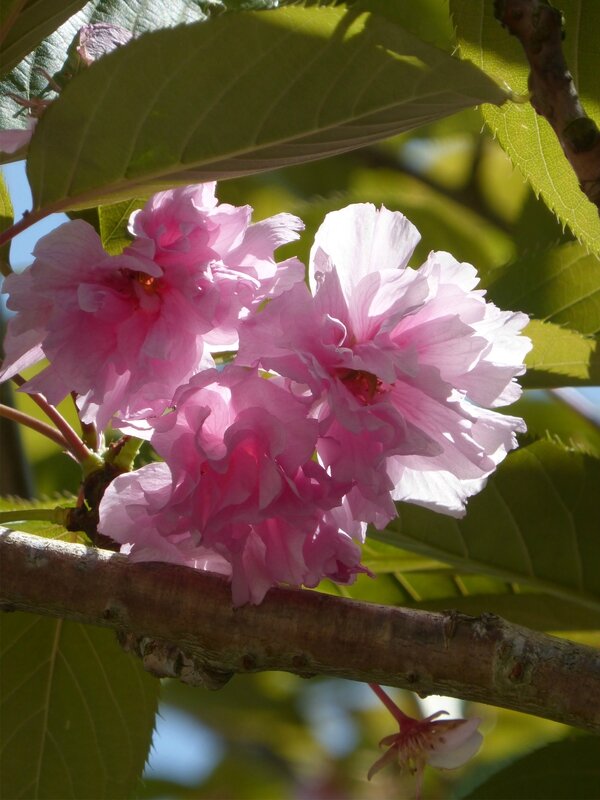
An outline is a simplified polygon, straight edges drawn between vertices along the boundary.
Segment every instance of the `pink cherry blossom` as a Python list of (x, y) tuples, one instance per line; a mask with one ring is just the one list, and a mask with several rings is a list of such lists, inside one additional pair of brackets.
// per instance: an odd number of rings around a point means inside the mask
[(269, 587), (279, 584), (315, 586), (324, 576), (348, 584), (360, 570), (360, 550), (353, 538), (362, 539), (363, 531), (355, 527), (341, 504), (345, 486), (340, 486), (312, 458), (319, 424), (306, 416), (306, 402), (291, 395), (285, 387), (243, 368), (230, 366), (221, 372), (209, 369), (195, 376), (175, 394), (174, 410), (153, 422), (152, 444), (167, 464), (152, 465), (116, 479), (108, 488), (100, 507), (100, 530), (122, 544), (134, 559), (174, 561), (231, 575), (234, 604), (260, 603)]
[(199, 284), (203, 293), (203, 303), (212, 309), (212, 332), (210, 338), (213, 343), (232, 345), (236, 343), (239, 316), (264, 300), (304, 280), (304, 267), (295, 257), (277, 264), (272, 256), (275, 249), (298, 238), (298, 233), (304, 226), (298, 218), (286, 213), (279, 214), (257, 223), (250, 224), (252, 210), (249, 206), (237, 207), (217, 202), (214, 182), (156, 193), (143, 208), (131, 215), (129, 230), (136, 239), (134, 248), (151, 258), (165, 270), (202, 274)]
[(191, 282), (173, 285), (160, 267), (153, 262), (129, 251), (110, 257), (103, 249), (100, 238), (91, 226), (79, 219), (64, 224), (39, 241), (34, 251), (35, 261), (29, 269), (6, 278), (3, 289), (9, 294), (8, 307), (18, 313), (9, 321), (5, 343), (6, 358), (0, 373), (0, 379), (5, 379), (46, 357), (50, 364), (24, 385), (23, 390), (43, 393), (51, 403), (58, 404), (71, 390), (78, 394), (82, 419), (104, 428), (114, 415), (135, 416), (158, 412), (170, 402), (177, 386), (202, 366), (212, 364), (201, 335), (211, 326), (197, 311), (185, 291), (194, 287)]
[(140, 236), (119, 256), (108, 256), (94, 228), (79, 219), (65, 224), (37, 242), (34, 265), (20, 274), (7, 277), (3, 289), (9, 294), (8, 307), (18, 313), (9, 322), (5, 345), (6, 356), (0, 375), (0, 381), (45, 358), (51, 363), (22, 388), (44, 394), (50, 402), (57, 403), (72, 391), (77, 392), (82, 419), (103, 428), (116, 416), (115, 424), (159, 414), (171, 403), (176, 388), (200, 370), (214, 365), (208, 345), (235, 345), (239, 320), (252, 306), (304, 276), (303, 266), (294, 259), (277, 266), (272, 251), (282, 243), (296, 238), (300, 220), (285, 214), (250, 225), (250, 209), (219, 205), (214, 195), (214, 183), (156, 194), (132, 221), (132, 231)]
[(77, 42), (76, 51), (83, 64), (88, 67), (95, 61), (119, 47), (129, 42), (133, 36), (131, 32), (118, 25), (107, 23), (94, 23), (81, 27), (75, 38)]
[(310, 261), (311, 294), (300, 284), (272, 301), (265, 310), (246, 321), (241, 328), (239, 362), (260, 365), (287, 378), (294, 392), (312, 398), (312, 413), (319, 422), (318, 456), (337, 481), (354, 483), (346, 499), (355, 517), (382, 527), (395, 515), (393, 500), (412, 502), (456, 516), (464, 515), (466, 499), (480, 490), (495, 467), (517, 443), (515, 433), (526, 430), (522, 420), (488, 409), (515, 401), (521, 392), (514, 378), (524, 372), (523, 359), (532, 344), (519, 333), (529, 320), (525, 314), (499, 311), (478, 289), (475, 269), (445, 253), (432, 253), (418, 270), (407, 266), (420, 234), (402, 214), (361, 203), (327, 215), (315, 238)]
[(21, 128), (7, 129), (0, 131), (0, 152), (9, 154), (13, 154), (26, 147), (29, 143), (33, 135), (34, 130), (37, 123), (37, 118), (33, 117), (28, 117), (26, 127)]
[(420, 798), (424, 768), (428, 764), (434, 767), (445, 769), (454, 769), (462, 766), (479, 751), (483, 738), (478, 729), (482, 720), (478, 718), (442, 720), (436, 718), (448, 712), (439, 711), (420, 721), (405, 714), (377, 684), (370, 684), (371, 688), (398, 722), (400, 732), (384, 737), (379, 744), (388, 748), (384, 755), (373, 764), (368, 773), (369, 780), (381, 769), (391, 763), (397, 763), (401, 770), (406, 770), (416, 775), (417, 781), (415, 800)]

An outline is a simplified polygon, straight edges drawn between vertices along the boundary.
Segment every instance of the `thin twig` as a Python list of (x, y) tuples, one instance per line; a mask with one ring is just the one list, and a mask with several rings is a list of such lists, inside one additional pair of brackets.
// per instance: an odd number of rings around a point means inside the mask
[(363, 603), (307, 590), (271, 589), (261, 605), (231, 608), (231, 588), (224, 577), (166, 563), (132, 563), (127, 556), (15, 532), (0, 532), (0, 606), (7, 610), (23, 610), (117, 629), (155, 674), (166, 674), (218, 688), (235, 673), (282, 670), (308, 677), (319, 674), (411, 689), (422, 695), (443, 694), (515, 709), (600, 733), (600, 651), (524, 628), (487, 614), (474, 618), (456, 612), (436, 613)]
[[(94, 454), (87, 448), (80, 437), (72, 427), (56, 408), (49, 403), (44, 396), (38, 393), (28, 393), (28, 395), (54, 424), (61, 433), (68, 449), (80, 464), (89, 460)], [(11, 378), (20, 388), (27, 382), (21, 375), (17, 374)]]
[(65, 450), (69, 450), (69, 445), (60, 432), (49, 425), (23, 412), (0, 403), (0, 416), (24, 425), (49, 438)]
[(8, 243), (14, 238), (35, 223), (47, 216), (51, 212), (45, 211), (32, 211), (30, 212), (26, 212), (21, 220), (0, 233), (0, 247)]

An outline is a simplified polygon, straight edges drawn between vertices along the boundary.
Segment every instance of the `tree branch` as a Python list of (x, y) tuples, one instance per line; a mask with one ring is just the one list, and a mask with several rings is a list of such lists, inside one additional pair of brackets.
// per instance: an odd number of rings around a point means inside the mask
[(561, 13), (546, 0), (496, 0), (495, 5), (496, 18), (514, 35), (520, 40), (530, 65), (529, 86), (533, 109), (550, 123), (579, 181), (581, 189), (600, 211), (600, 133), (594, 121), (588, 117), (582, 106), (562, 51), (563, 30)]
[(132, 563), (123, 555), (0, 529), (0, 606), (4, 611), (21, 610), (115, 628), (122, 642), (142, 656), (149, 670), (218, 688), (235, 673), (280, 669), (306, 677), (321, 674), (406, 688), (423, 695), (438, 693), (520, 710), (600, 733), (600, 651), (520, 627), (488, 614), (475, 618), (454, 612), (440, 614), (357, 602), (307, 590), (272, 589), (260, 606), (231, 607), (230, 586), (221, 576), (163, 563)]

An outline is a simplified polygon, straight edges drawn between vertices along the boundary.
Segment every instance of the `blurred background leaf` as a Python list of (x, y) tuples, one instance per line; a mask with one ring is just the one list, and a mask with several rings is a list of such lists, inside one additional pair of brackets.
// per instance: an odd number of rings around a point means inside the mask
[(504, 800), (509, 797), (513, 800), (596, 800), (600, 783), (600, 737), (580, 736), (549, 744), (515, 761), (508, 766), (500, 770), (467, 794), (461, 795), (462, 800)]
[[(548, 594), (567, 601), (573, 614), (579, 604), (586, 609), (581, 620), (573, 618), (572, 627), (586, 627), (591, 619), (587, 608), (596, 615), (600, 612), (600, 573), (596, 567), (600, 560), (600, 542), (597, 533), (600, 528), (600, 508), (597, 501), (597, 488), (600, 483), (600, 460), (549, 441), (540, 441), (512, 453), (490, 478), (485, 489), (470, 500), (467, 515), (462, 519), (455, 519), (406, 503), (398, 504), (398, 517), (382, 532), (372, 531), (371, 536), (386, 543), (455, 565), (463, 571), (476, 573), (473, 584), (461, 573), (458, 587), (454, 575), (447, 576), (445, 592), (449, 597), (502, 593), (498, 582), (485, 583), (481, 575), (528, 586), (542, 594)], [(417, 581), (413, 591), (415, 600), (421, 597), (423, 590)], [(466, 603), (474, 611), (479, 603), (472, 598)], [(486, 610), (487, 599), (480, 597), (480, 611)], [(403, 575), (403, 586), (410, 586), (411, 576)], [(543, 601), (535, 613), (544, 616)], [(443, 591), (443, 585), (438, 581), (438, 592)]]
[(117, 643), (113, 632), (65, 621), (14, 612), (0, 614), (1, 637), (0, 660), (0, 714), (2, 719), (0, 750), (0, 783), (2, 796), (8, 798), (130, 798), (138, 783), (151, 739), (160, 683), (145, 673), (137, 661), (123, 652)]

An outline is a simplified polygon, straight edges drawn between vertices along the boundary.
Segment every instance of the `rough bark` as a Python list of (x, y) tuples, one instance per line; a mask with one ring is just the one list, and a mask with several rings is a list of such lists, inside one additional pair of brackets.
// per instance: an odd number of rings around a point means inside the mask
[(497, 19), (520, 41), (530, 65), (529, 86), (531, 103), (535, 110), (550, 123), (579, 181), (581, 189), (600, 211), (600, 132), (595, 123), (584, 111), (562, 50), (563, 30), (561, 13), (546, 0), (495, 0), (495, 11)]
[(133, 564), (123, 555), (0, 529), (0, 606), (4, 611), (21, 610), (115, 628), (122, 643), (140, 655), (149, 671), (218, 689), (235, 673), (282, 669), (306, 677), (318, 674), (408, 688), (422, 695), (437, 693), (488, 703), (542, 716), (600, 733), (600, 651), (513, 625), (493, 615), (471, 617), (454, 612), (436, 613), (361, 603), (306, 590), (272, 589), (261, 605), (232, 608), (229, 583), (219, 576), (163, 563)]

